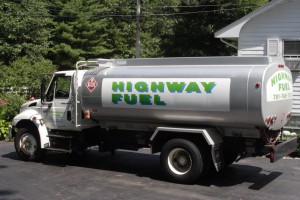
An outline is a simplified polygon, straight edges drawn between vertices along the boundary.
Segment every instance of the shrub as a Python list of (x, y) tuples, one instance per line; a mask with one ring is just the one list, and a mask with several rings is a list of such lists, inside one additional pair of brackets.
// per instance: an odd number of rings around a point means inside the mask
[(8, 132), (8, 127), (10, 123), (5, 121), (5, 120), (0, 119), (0, 140), (5, 140), (3, 139), (7, 138), (9, 133)]
[(2, 140), (6, 139), (9, 133), (8, 132), (8, 126), (10, 125), (11, 121), (19, 112), (21, 105), (26, 102), (26, 99), (27, 97), (23, 95), (12, 93), (0, 93), (0, 140)]
[(0, 85), (0, 89), (3, 88), (4, 90), (8, 88), (12, 88), (12, 91), (18, 93), (23, 93), (29, 96), (40, 97), (40, 92), (41, 78), (46, 74), (52, 74), (56, 69), (54, 65), (48, 60), (42, 59), (35, 60), (33, 61), (26, 57), (22, 57), (11, 63), (9, 66), (2, 66), (2, 70), (0, 73)]
[(1, 105), (0, 103), (0, 120), (9, 121), (11, 121), (15, 115), (16, 116), (19, 112), (20, 108), (22, 104), (26, 102), (26, 99), (27, 97), (23, 95), (11, 93), (0, 93), (0, 99), (2, 103)]

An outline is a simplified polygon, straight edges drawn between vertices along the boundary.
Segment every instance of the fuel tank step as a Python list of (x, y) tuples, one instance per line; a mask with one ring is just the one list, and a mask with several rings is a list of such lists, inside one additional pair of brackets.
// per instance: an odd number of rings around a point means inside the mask
[(56, 135), (52, 134), (48, 134), (47, 137), (52, 138), (60, 138), (71, 139), (74, 137), (70, 136)]
[(44, 149), (46, 149), (46, 150), (58, 152), (68, 153), (72, 153), (72, 152), (71, 148), (69, 151), (68, 149), (56, 148), (48, 147)]

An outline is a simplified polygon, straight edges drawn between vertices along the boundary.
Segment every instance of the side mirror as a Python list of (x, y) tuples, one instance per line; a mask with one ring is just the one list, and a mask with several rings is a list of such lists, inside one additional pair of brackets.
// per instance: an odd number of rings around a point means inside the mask
[(46, 91), (46, 79), (47, 78), (43, 77), (41, 79), (41, 92), (40, 90), (41, 94), (41, 102), (43, 103), (45, 99), (46, 95), (45, 93)]

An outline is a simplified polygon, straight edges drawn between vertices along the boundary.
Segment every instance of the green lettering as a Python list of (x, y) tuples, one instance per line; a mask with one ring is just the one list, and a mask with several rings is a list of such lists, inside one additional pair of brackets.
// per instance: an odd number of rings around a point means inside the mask
[(118, 82), (120, 83), (115, 82), (114, 81), (112, 85), (112, 89), (115, 93), (116, 92), (119, 90), (120, 92), (124, 92), (124, 82)]
[(216, 86), (216, 83), (214, 82), (208, 82), (210, 83), (205, 82), (201, 82), (201, 83), (205, 90), (205, 92), (209, 94), (212, 93), (212, 89)]
[(151, 85), (151, 91), (153, 92), (157, 92), (157, 90), (162, 93), (164, 92), (164, 83), (163, 82), (155, 83), (157, 82), (152, 82)]
[(197, 83), (195, 82), (190, 82), (186, 89), (184, 90), (188, 93), (193, 93), (191, 92), (201, 93), (200, 89)]
[(160, 100), (160, 96), (158, 95), (154, 95), (154, 103), (159, 106), (166, 106), (166, 103), (165, 102)]
[(127, 82), (126, 90), (129, 92), (132, 92), (132, 83), (131, 82)]
[(271, 83), (272, 87), (276, 84), (276, 77), (275, 77), (271, 79)]
[(139, 96), (139, 100), (142, 106), (143, 105), (152, 105), (151, 100), (152, 96), (151, 98), (151, 95), (141, 94)]
[(132, 95), (125, 94), (124, 96), (124, 100), (127, 104), (132, 105), (138, 104), (137, 103), (137, 96), (134, 94), (130, 94)]
[(137, 82), (135, 85), (135, 89), (139, 92), (148, 92), (148, 84), (145, 82)]
[(179, 82), (181, 83), (175, 82), (170, 83), (172, 82), (166, 82), (168, 89), (171, 93), (173, 93), (177, 92), (178, 93), (182, 93), (186, 85), (184, 82)]
[(278, 73), (278, 80), (281, 81), (282, 79), (282, 73)]
[(279, 88), (279, 91), (289, 91), (290, 89), (289, 84), (287, 83), (280, 83), (278, 84)]
[(118, 104), (119, 101), (123, 101), (122, 100), (123, 95), (121, 94), (112, 94), (112, 101), (114, 104)]

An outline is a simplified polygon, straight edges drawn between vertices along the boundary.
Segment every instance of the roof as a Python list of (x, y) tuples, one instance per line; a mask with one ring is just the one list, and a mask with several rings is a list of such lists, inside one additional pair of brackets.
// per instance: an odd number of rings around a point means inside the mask
[(215, 33), (215, 38), (238, 38), (241, 30), (244, 25), (249, 21), (254, 18), (268, 11), (281, 4), (289, 2), (286, 0), (274, 0), (264, 6), (261, 7), (245, 16), (229, 25), (220, 30)]
[[(77, 71), (75, 70), (70, 70), (66, 71), (58, 71), (54, 73), (57, 74), (61, 74), (65, 76), (73, 76), (73, 74)], [(83, 74), (88, 70), (78, 70), (79, 75)]]

